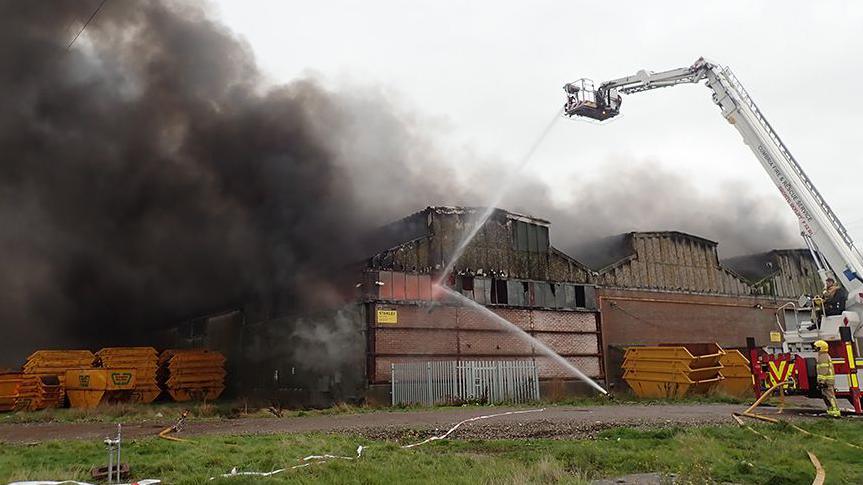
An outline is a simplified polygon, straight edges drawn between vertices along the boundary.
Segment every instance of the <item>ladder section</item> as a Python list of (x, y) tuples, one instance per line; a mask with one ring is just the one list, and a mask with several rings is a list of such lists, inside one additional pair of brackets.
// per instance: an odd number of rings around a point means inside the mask
[(798, 163), (768, 122), (743, 86), (730, 69), (726, 67), (722, 71), (742, 101), (748, 106), (783, 156), (793, 169), (832, 224), (852, 252), (857, 252), (852, 239), (846, 229)]

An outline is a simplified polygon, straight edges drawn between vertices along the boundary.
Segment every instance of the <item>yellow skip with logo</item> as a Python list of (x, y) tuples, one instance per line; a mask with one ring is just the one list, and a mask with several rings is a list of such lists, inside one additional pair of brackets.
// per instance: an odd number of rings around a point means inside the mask
[(91, 368), (89, 369), (78, 369), (68, 370), (65, 375), (66, 389), (71, 408), (93, 408), (106, 400), (126, 400), (135, 388), (136, 380), (136, 369), (119, 369)]

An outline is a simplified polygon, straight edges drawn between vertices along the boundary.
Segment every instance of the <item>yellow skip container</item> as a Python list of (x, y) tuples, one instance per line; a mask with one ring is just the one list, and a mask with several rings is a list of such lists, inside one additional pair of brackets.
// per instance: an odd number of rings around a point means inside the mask
[(749, 360), (738, 350), (727, 350), (726, 355), (722, 357), (721, 362), (723, 366), (721, 373), (724, 378), (717, 387), (716, 391), (722, 394), (737, 397), (754, 397), (753, 384), (753, 378), (751, 372)]
[(711, 393), (723, 379), (721, 358), (726, 354), (716, 343), (690, 343), (682, 344), (635, 347), (627, 348), (623, 365), (624, 373), (623, 378), (638, 397), (649, 398), (681, 398), (688, 395)]
[(89, 368), (87, 369), (75, 369), (66, 371), (65, 378), (66, 390), (70, 405), (74, 408), (93, 408), (104, 402), (128, 401), (132, 398), (136, 385), (136, 369)]

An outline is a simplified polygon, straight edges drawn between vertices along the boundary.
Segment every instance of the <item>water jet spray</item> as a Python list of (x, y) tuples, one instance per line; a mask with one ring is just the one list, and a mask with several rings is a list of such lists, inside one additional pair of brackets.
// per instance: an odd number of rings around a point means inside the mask
[(568, 361), (545, 344), (526, 332), (522, 329), (484, 306), (449, 288), (438, 284), (439, 289), (446, 294), (455, 298), (466, 305), (477, 310), (503, 328), (515, 334), (532, 345), (537, 350), (554, 361), (559, 364), (576, 377), (589, 385), (605, 396), (610, 396), (608, 392), (597, 383)]
[(541, 144), (546, 138), (563, 113), (563, 108), (556, 112), (554, 116), (541, 132), (529, 149), (521, 159), (519, 163), (509, 174), (500, 186), (498, 191), (481, 214), (478, 220), (476, 220), (470, 230), (461, 240), (454, 251), (435, 284), (441, 286), (445, 280), (453, 270), (455, 265), (460, 259), (469, 243), (473, 240), (479, 231), (489, 219), (506, 194), (518, 175), (531, 159)]

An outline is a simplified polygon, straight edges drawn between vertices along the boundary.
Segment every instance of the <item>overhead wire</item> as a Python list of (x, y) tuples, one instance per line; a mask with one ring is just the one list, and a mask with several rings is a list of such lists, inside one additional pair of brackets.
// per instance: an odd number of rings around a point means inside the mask
[(88, 26), (98, 14), (101, 11), (107, 0), (101, 0), (99, 4), (86, 21), (83, 25), (79, 31), (74, 37), (67, 45), (66, 50), (69, 50)]
[(636, 315), (622, 308), (618, 303), (614, 302), (609, 302), (609, 307), (613, 309), (621, 312), (629, 316), (634, 319), (642, 322), (652, 327), (659, 329), (668, 328), (664, 326), (650, 321)]

